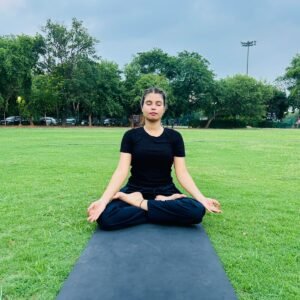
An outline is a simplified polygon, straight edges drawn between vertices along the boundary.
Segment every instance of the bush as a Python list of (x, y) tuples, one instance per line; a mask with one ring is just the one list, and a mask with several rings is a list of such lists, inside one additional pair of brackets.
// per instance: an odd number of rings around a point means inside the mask
[[(247, 125), (245, 121), (237, 119), (214, 119), (210, 124), (209, 128), (229, 129), (236, 128), (245, 128), (246, 126)], [(205, 128), (206, 125), (208, 121), (206, 120), (200, 120), (194, 119), (189, 121), (189, 126), (193, 128)]]
[(267, 120), (261, 121), (254, 125), (255, 127), (266, 128), (290, 128), (294, 127), (294, 125), (297, 119), (297, 114), (288, 114), (285, 118), (280, 121), (275, 122), (277, 121)]

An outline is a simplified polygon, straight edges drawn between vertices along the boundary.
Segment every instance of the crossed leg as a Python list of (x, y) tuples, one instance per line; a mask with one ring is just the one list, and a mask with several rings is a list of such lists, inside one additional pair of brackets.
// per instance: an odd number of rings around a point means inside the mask
[[(140, 192), (136, 192), (127, 194), (122, 192), (115, 193), (115, 195), (97, 221), (103, 229), (108, 230), (116, 229), (148, 222), (152, 223), (171, 224), (196, 224), (201, 222), (206, 210), (203, 205), (194, 199), (182, 196), (181, 194), (174, 194), (170, 196), (164, 196), (160, 195), (154, 199), (146, 200)], [(167, 200), (174, 200), (172, 201), (165, 201)]]
[[(190, 198), (183, 194), (176, 193), (169, 196), (157, 195), (154, 200), (148, 200), (144, 199), (142, 193), (138, 192), (129, 193), (127, 194), (123, 192), (117, 192), (112, 200), (116, 199), (124, 201), (128, 204), (136, 207), (148, 212), (148, 215), (152, 220), (160, 222), (165, 220), (174, 221), (174, 215), (177, 214), (176, 218), (181, 215), (182, 216), (187, 217), (187, 221), (181, 220), (177, 220), (190, 223), (190, 217), (192, 216), (193, 220), (199, 220), (193, 223), (200, 223), (205, 213), (205, 209), (203, 205), (194, 199)], [(148, 211), (149, 204), (151, 207), (153, 211), (149, 212)], [(176, 201), (168, 201), (170, 200), (178, 200)], [(187, 212), (186, 216), (183, 215)], [(168, 202), (172, 202), (169, 205)]]

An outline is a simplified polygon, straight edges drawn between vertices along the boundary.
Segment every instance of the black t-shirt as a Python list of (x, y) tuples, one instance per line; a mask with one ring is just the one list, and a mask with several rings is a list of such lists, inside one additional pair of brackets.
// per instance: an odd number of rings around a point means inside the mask
[(179, 157), (185, 157), (185, 152), (184, 143), (181, 134), (173, 129), (165, 128), (162, 134), (157, 137), (152, 136), (147, 133), (143, 127), (139, 127), (127, 131), (124, 135), (121, 143), (120, 152), (130, 153), (132, 156), (131, 167), (131, 176), (128, 182), (135, 185), (148, 187), (152, 187), (166, 185), (172, 183), (171, 170), (174, 159), (174, 156)]

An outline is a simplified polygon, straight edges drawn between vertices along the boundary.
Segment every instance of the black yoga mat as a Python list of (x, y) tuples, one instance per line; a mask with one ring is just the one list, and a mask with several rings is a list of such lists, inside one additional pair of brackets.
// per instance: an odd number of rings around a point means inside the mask
[(59, 300), (79, 299), (86, 300), (93, 299), (106, 300), (195, 300), (206, 300), (237, 299), (231, 285), (211, 244), (209, 239), (201, 225), (183, 226), (170, 226), (151, 224), (145, 224), (114, 231), (104, 231), (97, 229), (88, 244), (63, 286), (57, 298)]

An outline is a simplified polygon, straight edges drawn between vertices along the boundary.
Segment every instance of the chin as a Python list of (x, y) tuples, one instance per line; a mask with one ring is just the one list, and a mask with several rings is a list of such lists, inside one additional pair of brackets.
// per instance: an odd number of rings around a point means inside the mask
[(161, 120), (161, 118), (155, 117), (149, 117), (151, 118), (146, 117), (145, 119), (150, 122), (156, 122)]

